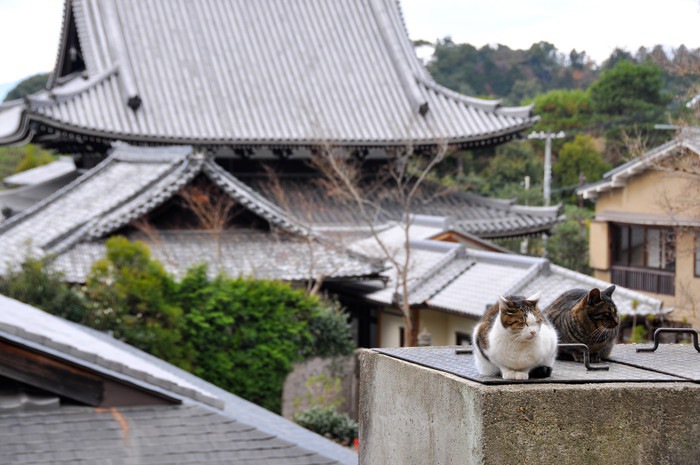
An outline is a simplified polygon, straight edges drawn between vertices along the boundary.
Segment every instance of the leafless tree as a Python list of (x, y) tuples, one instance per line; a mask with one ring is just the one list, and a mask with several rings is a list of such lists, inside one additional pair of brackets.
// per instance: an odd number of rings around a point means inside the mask
[[(319, 148), (317, 156), (313, 158), (312, 164), (322, 176), (319, 182), (330, 197), (343, 203), (357, 212), (357, 218), (366, 226), (379, 249), (382, 258), (388, 262), (396, 276), (394, 284), (395, 303), (401, 311), (407, 335), (407, 346), (417, 346), (418, 332), (418, 311), (410, 305), (410, 272), (413, 266), (410, 242), (411, 215), (419, 197), (425, 195), (424, 184), (432, 170), (448, 153), (448, 144), (438, 144), (429, 151), (424, 151), (419, 154), (410, 146), (393, 149), (391, 161), (383, 166), (383, 171), (369, 175), (361, 166), (361, 162), (351, 156), (347, 150), (326, 145)], [(392, 217), (401, 225), (403, 236), (403, 244), (399, 251), (382, 239), (378, 226), (385, 223), (385, 218)], [(396, 219), (396, 209), (400, 217)]]

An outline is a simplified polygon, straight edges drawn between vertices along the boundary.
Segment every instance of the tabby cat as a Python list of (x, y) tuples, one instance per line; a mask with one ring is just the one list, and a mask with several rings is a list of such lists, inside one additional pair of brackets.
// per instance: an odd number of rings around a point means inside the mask
[[(602, 291), (595, 287), (589, 291), (582, 289), (575, 289), (567, 291), (560, 296), (544, 310), (544, 314), (548, 317), (558, 332), (561, 343), (583, 343), (589, 347), (590, 359), (593, 363), (608, 357), (615, 343), (618, 334), (620, 321), (617, 309), (611, 297), (616, 287), (613, 285)], [(560, 358), (572, 358), (576, 361), (583, 361), (583, 353), (572, 349), (561, 349), (559, 354)]]
[(500, 375), (506, 380), (526, 380), (530, 377), (548, 377), (551, 373), (557, 352), (557, 335), (553, 327), (536, 306), (540, 298), (540, 292), (526, 299), (520, 296), (500, 297), (497, 304), (493, 306), (486, 312), (473, 332), (474, 350), (476, 365), (481, 374), (488, 376)]

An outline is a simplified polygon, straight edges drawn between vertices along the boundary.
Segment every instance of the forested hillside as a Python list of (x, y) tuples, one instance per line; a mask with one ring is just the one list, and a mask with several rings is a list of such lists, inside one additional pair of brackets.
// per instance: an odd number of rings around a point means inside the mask
[[(525, 50), (514, 50), (502, 45), (479, 48), (445, 39), (433, 45), (434, 53), (426, 66), (438, 82), (454, 90), (477, 97), (502, 99), (505, 105), (524, 105), (532, 103), (540, 120), (532, 130), (561, 133), (565, 136), (552, 142), (552, 204), (564, 203), (568, 220), (556, 228), (555, 234), (546, 245), (549, 256), (554, 262), (583, 272), (587, 272), (587, 223), (592, 216), (591, 205), (584, 204), (573, 193), (578, 185), (599, 180), (606, 171), (672, 138), (677, 132), (673, 129), (659, 129), (659, 125), (671, 126), (697, 125), (700, 102), (692, 99), (700, 93), (700, 49), (688, 50), (684, 45), (668, 53), (659, 45), (650, 50), (641, 47), (635, 54), (617, 49), (602, 64), (596, 64), (582, 51), (560, 52), (552, 43), (540, 42)], [(543, 139), (524, 139), (486, 151), (457, 153), (440, 166), (436, 174), (441, 181), (458, 188), (493, 197), (516, 198), (520, 204), (543, 205), (544, 152), (545, 146)], [(530, 241), (530, 254), (542, 254), (540, 241)], [(518, 251), (519, 244), (505, 244)]]

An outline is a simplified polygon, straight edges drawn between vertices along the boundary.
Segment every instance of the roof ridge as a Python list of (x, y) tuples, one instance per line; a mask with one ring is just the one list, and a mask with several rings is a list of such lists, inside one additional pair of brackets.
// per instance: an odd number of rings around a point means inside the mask
[(46, 205), (51, 203), (57, 198), (74, 189), (83, 184), (93, 177), (104, 170), (108, 166), (114, 162), (113, 153), (112, 153), (92, 169), (77, 178), (30, 207), (20, 213), (9, 218), (0, 224), (0, 233), (4, 232), (18, 222), (34, 215)]
[(239, 179), (219, 166), (215, 161), (208, 159), (203, 166), (203, 172), (218, 186), (231, 195), (238, 201), (267, 220), (287, 231), (307, 236), (317, 237), (312, 230), (311, 226), (303, 225), (277, 205), (269, 200)]
[(396, 48), (398, 45), (391, 34), (392, 27), (391, 22), (382, 0), (369, 0), (371, 9), (378, 23), (380, 34), (388, 50), (391, 62), (399, 78), (403, 89), (411, 104), (412, 110), (424, 116), (429, 111), (427, 99), (423, 96), (417, 83), (417, 77), (401, 57), (401, 51)]

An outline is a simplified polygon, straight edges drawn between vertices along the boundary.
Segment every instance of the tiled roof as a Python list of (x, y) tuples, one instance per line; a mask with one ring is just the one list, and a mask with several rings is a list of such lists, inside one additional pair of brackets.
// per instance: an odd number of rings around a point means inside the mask
[(595, 199), (599, 193), (608, 191), (614, 188), (624, 186), (628, 178), (653, 168), (663, 161), (664, 159), (685, 149), (689, 150), (700, 156), (700, 128), (691, 127), (683, 129), (676, 138), (666, 143), (652, 149), (642, 155), (623, 164), (604, 174), (602, 180), (589, 184), (583, 186), (577, 189), (577, 193), (585, 198)]
[(62, 156), (57, 160), (50, 163), (33, 168), (4, 178), (2, 183), (7, 187), (16, 187), (40, 184), (66, 175), (76, 171), (76, 167), (72, 157), (66, 156)]
[(162, 407), (130, 407), (115, 409), (96, 409), (84, 407), (65, 407), (58, 409), (6, 414), (0, 413), (0, 462), (8, 464), (52, 464), (103, 463), (133, 465), (169, 464), (174, 465), (215, 464), (226, 465), (232, 464), (303, 465), (339, 464), (340, 462), (305, 449), (281, 438), (263, 432), (251, 426), (199, 406), (186, 405)]
[(174, 197), (179, 190), (199, 174), (207, 176), (237, 203), (269, 223), (273, 231), (256, 231), (238, 228), (226, 229), (218, 235), (205, 232), (160, 231), (158, 238), (138, 237), (149, 243), (155, 256), (160, 259), (178, 276), (191, 266), (204, 262), (212, 266), (211, 272), (221, 271), (234, 276), (254, 276), (259, 278), (288, 280), (344, 278), (372, 275), (381, 269), (378, 262), (348, 251), (316, 235), (282, 209), (222, 169), (211, 160), (187, 146), (167, 147), (139, 147), (117, 144), (113, 153), (104, 162), (36, 205), (0, 224), (0, 247), (7, 252), (0, 257), (0, 270), (18, 264), (28, 256), (57, 255), (56, 266), (65, 272), (69, 280), (82, 282), (93, 260), (104, 256), (104, 242), (109, 236)]
[[(412, 214), (449, 217), (454, 231), (488, 239), (536, 234), (549, 230), (562, 220), (561, 206), (543, 207), (531, 207), (516, 205), (513, 200), (492, 199), (452, 189), (447, 189), (426, 183), (410, 207)], [(313, 225), (314, 230), (328, 232), (367, 226), (367, 220), (359, 216), (355, 204), (349, 205), (329, 194), (320, 184), (321, 178), (312, 176), (302, 177), (282, 177), (272, 180), (268, 177), (248, 177), (240, 174), (239, 179), (274, 202), (279, 202), (277, 191), (283, 190), (288, 210), (294, 217)], [(386, 197), (373, 219), (378, 224), (388, 226), (402, 220), (403, 210), (401, 203)]]
[[(496, 302), (499, 295), (531, 295), (541, 291), (540, 307), (544, 308), (565, 291), (574, 288), (607, 288), (611, 284), (552, 264), (547, 259), (468, 249), (458, 244), (427, 240), (415, 240), (410, 243), (411, 263), (408, 274), (409, 302), (413, 305), (423, 305), (431, 308), (461, 315), (479, 318), (492, 305)], [(622, 314), (636, 313), (642, 315), (660, 313), (662, 301), (617, 285), (613, 300)], [(387, 285), (367, 283), (358, 287), (360, 295), (370, 301), (388, 305), (395, 305), (401, 295), (395, 295), (398, 278), (396, 268), (385, 271), (387, 279)], [(397, 245), (397, 258), (401, 259), (406, 252)]]
[[(234, 230), (219, 234), (206, 231), (159, 231), (155, 237), (133, 234), (129, 239), (139, 239), (147, 244), (153, 257), (162, 262), (167, 271), (180, 279), (189, 268), (206, 263), (210, 274), (222, 273), (228, 276), (290, 281), (300, 281), (314, 279), (321, 276), (327, 279), (356, 278), (377, 274), (380, 268), (378, 260), (376, 265), (361, 256), (355, 256), (342, 249), (325, 243), (287, 234), (278, 234), (255, 230)], [(52, 264), (55, 269), (60, 270), (68, 282), (84, 282), (94, 261), (104, 258), (106, 249), (103, 241), (80, 242), (55, 258)]]
[[(433, 80), (416, 57), (396, 0), (264, 0), (200, 0), (185, 6), (170, 0), (66, 0), (65, 29), (75, 24), (86, 69), (81, 76), (61, 77), (61, 66), (68, 58), (68, 37), (63, 40), (51, 90), (31, 96), (27, 105), (8, 104), (0, 109), (0, 144), (31, 136), (28, 121), (38, 121), (37, 132), (62, 131), (82, 135), (77, 140), (89, 145), (93, 138), (173, 144), (244, 145), (316, 145), (323, 142), (349, 146), (373, 146), (446, 143), (468, 145), (504, 142), (535, 123), (530, 107), (504, 108), (499, 102), (467, 97), (442, 87)], [(128, 102), (141, 104), (134, 111)]]
[(65, 406), (36, 409), (0, 408), (0, 463), (21, 465), (75, 463), (150, 464), (159, 463), (178, 464), (242, 464), (263, 463), (272, 465), (357, 464), (357, 457), (354, 453), (279, 416), (102, 333), (71, 323), (9, 298), (0, 295), (0, 338), (30, 348), (35, 352), (135, 385), (164, 392), (182, 401), (182, 405), (127, 407), (99, 409), (91, 407)]

